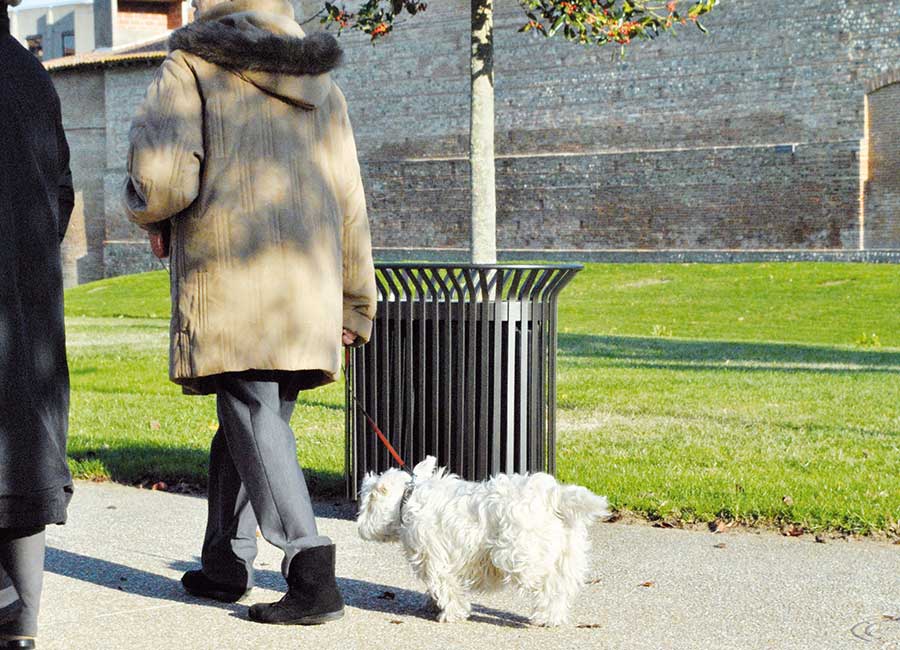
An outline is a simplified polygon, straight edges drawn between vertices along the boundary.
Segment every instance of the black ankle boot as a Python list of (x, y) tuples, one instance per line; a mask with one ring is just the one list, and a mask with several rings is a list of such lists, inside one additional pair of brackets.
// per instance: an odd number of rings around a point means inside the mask
[(190, 594), (198, 597), (207, 598), (230, 603), (237, 602), (249, 592), (251, 588), (217, 583), (209, 578), (199, 570), (193, 570), (185, 573), (181, 580), (184, 589)]
[(27, 639), (6, 640), (0, 639), (0, 650), (9, 649), (32, 649), (36, 648), (36, 644), (34, 638), (25, 638)]
[(344, 603), (335, 579), (335, 545), (309, 548), (299, 552), (291, 561), (287, 578), (288, 590), (284, 597), (278, 602), (265, 604), (256, 604), (250, 607), (249, 615), (252, 620), (263, 623), (306, 625), (315, 625), (338, 619), (343, 616)]

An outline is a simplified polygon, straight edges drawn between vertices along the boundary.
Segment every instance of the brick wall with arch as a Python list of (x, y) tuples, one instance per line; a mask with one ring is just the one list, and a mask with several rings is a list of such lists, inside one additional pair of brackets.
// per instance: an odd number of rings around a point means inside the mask
[(868, 85), (866, 100), (866, 133), (865, 137), (866, 157), (863, 171), (864, 179), (863, 202), (862, 206), (865, 247), (872, 249), (891, 249), (900, 248), (900, 68), (874, 78)]

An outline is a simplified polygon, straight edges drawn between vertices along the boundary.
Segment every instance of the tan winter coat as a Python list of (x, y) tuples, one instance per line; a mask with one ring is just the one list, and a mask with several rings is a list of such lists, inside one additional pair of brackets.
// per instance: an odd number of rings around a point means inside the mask
[(210, 392), (204, 378), (221, 373), (246, 370), (307, 370), (309, 388), (334, 380), (340, 368), (342, 326), (358, 334), (360, 342), (369, 339), (375, 310), (375, 284), (368, 221), (356, 150), (344, 97), (327, 73), (338, 64), (341, 52), (332, 35), (320, 33), (305, 37), (287, 0), (239, 0), (214, 6), (197, 21), (172, 34), (169, 55), (162, 65), (131, 128), (126, 205), (130, 219), (150, 231), (171, 218), (171, 379), (191, 392)]

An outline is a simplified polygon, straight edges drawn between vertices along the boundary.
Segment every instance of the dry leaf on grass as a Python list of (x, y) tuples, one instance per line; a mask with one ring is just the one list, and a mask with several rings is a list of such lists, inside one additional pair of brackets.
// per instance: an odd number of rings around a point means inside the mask
[(782, 501), (785, 505), (790, 506), (792, 506), (794, 502), (793, 501), (792, 497), (788, 496), (790, 495), (786, 495), (782, 497)]
[(804, 530), (802, 526), (796, 524), (792, 524), (782, 528), (782, 535), (792, 537), (798, 537), (804, 535)]
[(729, 524), (724, 520), (718, 519), (708, 525), (711, 532), (716, 534), (725, 532), (729, 529)]
[(157, 420), (152, 420), (149, 422), (149, 426), (151, 430), (160, 430), (161, 428), (161, 423)]

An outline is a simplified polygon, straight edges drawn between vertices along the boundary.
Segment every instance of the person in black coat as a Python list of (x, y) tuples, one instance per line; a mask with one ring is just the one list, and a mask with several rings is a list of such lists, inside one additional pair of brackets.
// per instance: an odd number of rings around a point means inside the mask
[(34, 648), (44, 560), (44, 526), (64, 523), (73, 483), (66, 462), (69, 390), (65, 343), (60, 247), (74, 203), (68, 148), (62, 126), (59, 99), (42, 64), (10, 35), (7, 6), (20, 0), (0, 0), (0, 648)]

